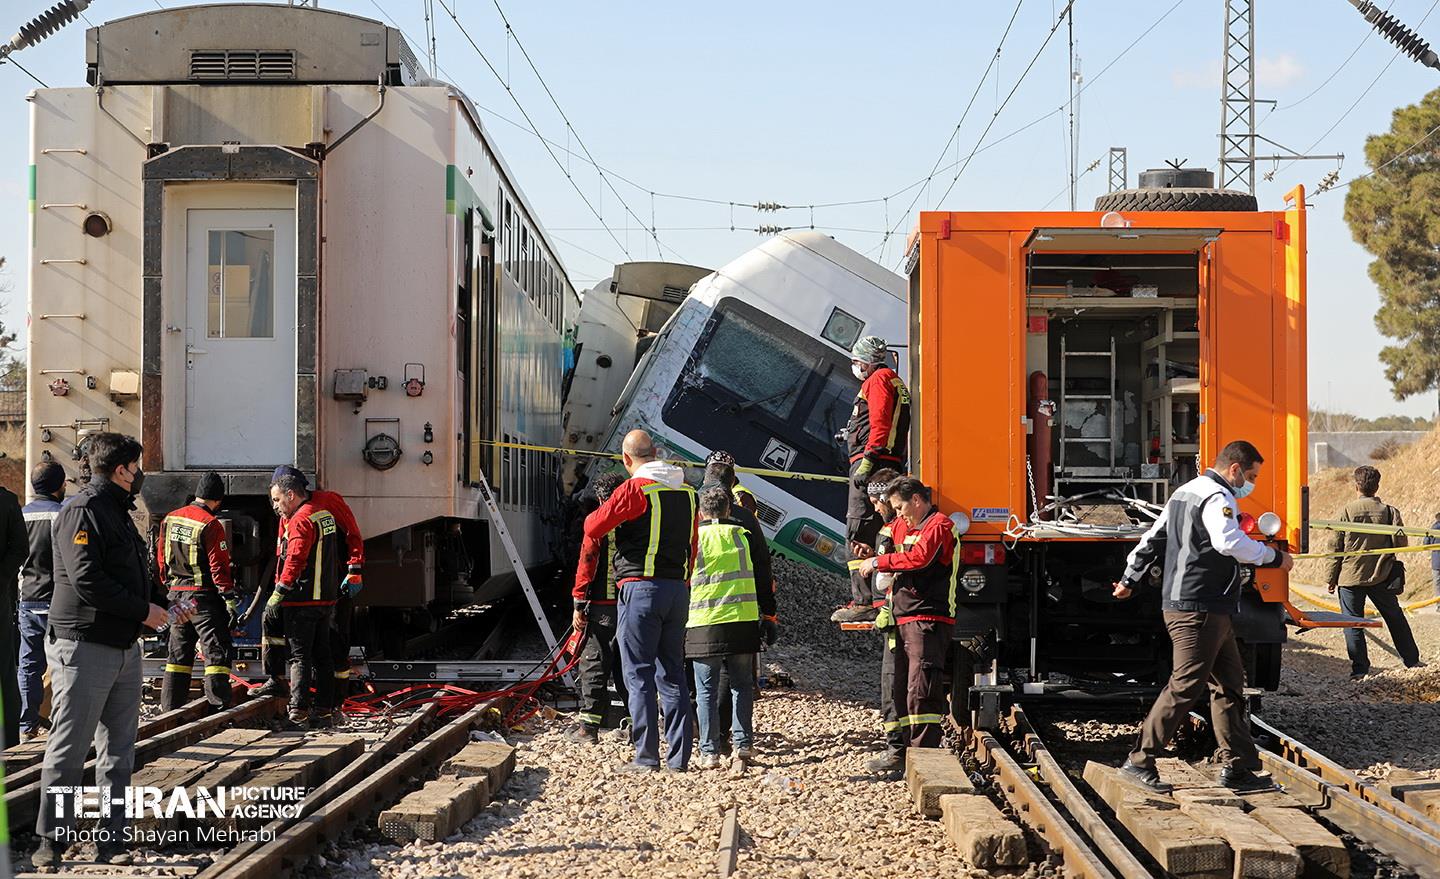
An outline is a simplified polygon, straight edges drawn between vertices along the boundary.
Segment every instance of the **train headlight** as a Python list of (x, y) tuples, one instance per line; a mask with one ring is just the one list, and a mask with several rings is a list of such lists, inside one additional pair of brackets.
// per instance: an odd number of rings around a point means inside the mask
[(978, 593), (986, 586), (986, 578), (983, 571), (973, 568), (965, 571), (961, 576), (960, 583), (966, 592), (973, 595)]
[(1280, 517), (1274, 512), (1266, 512), (1259, 517), (1257, 524), (1260, 531), (1268, 537), (1274, 537), (1283, 529), (1283, 523)]

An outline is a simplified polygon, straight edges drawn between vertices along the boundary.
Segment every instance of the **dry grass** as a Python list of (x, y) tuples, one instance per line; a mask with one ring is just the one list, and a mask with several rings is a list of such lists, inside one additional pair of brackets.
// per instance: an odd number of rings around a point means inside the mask
[(0, 484), (16, 494), (23, 504), (26, 500), (28, 488), (27, 471), (25, 459), (25, 432), (23, 424), (0, 427), (0, 451), (4, 456), (0, 461)]
[[(1424, 528), (1431, 525), (1440, 509), (1440, 427), (1420, 440), (1399, 449), (1381, 466), (1382, 482), (1378, 497), (1399, 509), (1407, 525)], [(1345, 504), (1356, 498), (1351, 468), (1330, 468), (1311, 475), (1310, 482), (1312, 519), (1335, 519)], [(1407, 570), (1407, 595), (1414, 599), (1429, 597), (1433, 593), (1429, 554), (1421, 552), (1397, 556), (1405, 561)], [(1321, 583), (1322, 560), (1297, 562), (1295, 576), (1300, 583)], [(1311, 551), (1328, 551), (1334, 532), (1311, 531)]]

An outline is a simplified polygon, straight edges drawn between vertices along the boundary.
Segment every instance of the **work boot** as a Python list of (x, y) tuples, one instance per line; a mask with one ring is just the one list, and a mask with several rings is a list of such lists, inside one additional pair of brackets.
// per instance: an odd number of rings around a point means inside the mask
[(621, 765), (615, 769), (615, 772), (621, 774), (640, 774), (658, 772), (660, 767), (636, 763), (632, 761)]
[(1173, 785), (1163, 781), (1154, 767), (1142, 767), (1127, 760), (1120, 768), (1121, 775), (1127, 780), (1159, 794), (1170, 794), (1173, 790)]
[(865, 767), (867, 771), (875, 773), (886, 773), (899, 771), (903, 769), (905, 764), (904, 752), (891, 749), (886, 751), (884, 755), (867, 761)]
[(62, 865), (64, 847), (45, 837), (41, 837), (38, 846), (31, 859), (33, 868), (38, 872), (54, 872)]
[(728, 775), (733, 778), (744, 777), (751, 762), (747, 759), (739, 756), (734, 756), (730, 761), (729, 766)]
[(597, 727), (586, 724), (582, 724), (569, 734), (570, 740), (580, 744), (587, 744), (591, 745), (598, 744), (599, 736), (599, 731)]
[(309, 726), (310, 714), (309, 710), (303, 709), (290, 709), (287, 714), (286, 718), (281, 722), (281, 729), (291, 731), (298, 731), (307, 729)]
[(717, 753), (701, 753), (696, 761), (696, 768), (699, 770), (709, 770), (718, 768), (721, 764), (721, 756)]
[(334, 727), (334, 715), (328, 711), (323, 712), (317, 711), (309, 717), (309, 729), (316, 730), (330, 729)]
[(1220, 782), (1222, 786), (1233, 791), (1242, 792), (1257, 792), (1275, 789), (1276, 785), (1270, 776), (1258, 774), (1244, 768), (1231, 766), (1223, 769), (1220, 774)]
[(277, 678), (272, 678), (265, 683), (247, 690), (247, 695), (252, 698), (260, 698), (274, 696), (288, 696), (289, 688), (287, 683)]
[(837, 623), (848, 622), (873, 621), (878, 613), (877, 609), (851, 603), (838, 609), (831, 615), (830, 620)]
[(108, 839), (97, 843), (96, 861), (100, 863), (123, 866), (132, 864), (134, 859), (133, 853), (120, 839)]

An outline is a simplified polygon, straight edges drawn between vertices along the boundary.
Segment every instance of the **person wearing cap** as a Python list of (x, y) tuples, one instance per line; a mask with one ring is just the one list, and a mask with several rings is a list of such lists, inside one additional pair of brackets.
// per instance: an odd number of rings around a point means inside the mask
[(867, 486), (873, 471), (886, 467), (904, 472), (910, 426), (910, 394), (902, 379), (888, 364), (890, 355), (887, 343), (874, 335), (857, 340), (851, 351), (852, 372), (861, 383), (849, 422), (843, 432), (850, 463), (846, 518), (846, 531), (852, 592), (852, 603), (834, 612), (831, 618), (834, 622), (874, 621), (884, 603), (884, 596), (876, 594), (865, 577), (859, 574), (860, 563), (873, 545), (882, 523), (867, 495)]
[[(893, 690), (898, 656), (898, 637), (894, 631), (892, 599), (895, 574), (877, 572), (872, 573), (871, 587), (875, 594), (883, 596), (886, 603), (875, 621), (875, 631), (883, 638), (879, 699), (887, 751), (881, 756), (866, 763), (867, 769), (874, 772), (889, 772), (903, 769), (909, 732), (901, 725)], [(894, 531), (899, 523), (897, 509), (891, 505), (887, 492), (890, 485), (902, 475), (892, 468), (884, 468), (871, 474), (871, 481), (867, 485), (867, 495), (883, 522), (876, 538), (872, 555), (881, 556), (895, 551)]]
[(31, 473), (32, 500), (22, 509), (23, 524), (27, 535), (28, 554), (20, 571), (19, 622), (20, 643), (18, 679), (20, 706), (18, 721), (20, 741), (27, 741), (37, 736), (45, 722), (40, 713), (44, 692), (43, 676), (47, 668), (44, 648), (45, 634), (54, 587), (54, 575), (52, 551), (52, 526), (65, 497), (65, 471), (59, 463), (52, 461), (38, 464)]
[(224, 524), (215, 516), (225, 497), (224, 483), (217, 473), (209, 470), (199, 478), (193, 501), (165, 516), (157, 542), (156, 557), (160, 578), (167, 591), (167, 602), (173, 606), (188, 601), (194, 603), (194, 614), (188, 622), (170, 626), (168, 653), (161, 693), (161, 711), (178, 709), (188, 700), (197, 640), (204, 655), (203, 689), (208, 703), (220, 709), (231, 705), (230, 664), (233, 654), (232, 630), (238, 625), (237, 602), (231, 571), (231, 562)]
[[(347, 694), (350, 675), (349, 649), (355, 598), (363, 587), (364, 544), (361, 530), (350, 506), (339, 492), (316, 489), (310, 491), (310, 505), (331, 513), (340, 529), (346, 560), (346, 571), (331, 618), (329, 642), (337, 700), (342, 702)], [(249, 696), (284, 695), (288, 693), (288, 649), (281, 616), (273, 609), (268, 618), (274, 622), (274, 631), (267, 630), (262, 617), (262, 667), (270, 680), (248, 691)], [(288, 476), (309, 490), (308, 478), (299, 469), (289, 465), (280, 465), (272, 473), (272, 484)], [(287, 520), (281, 515), (277, 535), (277, 559), (281, 553), (281, 543), (286, 532)], [(256, 603), (264, 603), (265, 597), (257, 595)]]
[(708, 473), (711, 466), (719, 463), (730, 467), (732, 503), (744, 509), (753, 515), (758, 513), (758, 505), (754, 493), (748, 488), (742, 485), (735, 476), (734, 469), (736, 462), (732, 454), (723, 450), (714, 450), (706, 458), (705, 463)]

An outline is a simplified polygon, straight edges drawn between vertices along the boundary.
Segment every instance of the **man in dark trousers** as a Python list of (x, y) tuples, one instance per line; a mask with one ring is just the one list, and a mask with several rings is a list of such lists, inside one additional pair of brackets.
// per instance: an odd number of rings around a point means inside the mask
[(844, 434), (850, 461), (850, 482), (847, 495), (846, 531), (852, 592), (851, 604), (835, 612), (830, 619), (835, 622), (874, 621), (885, 599), (873, 592), (867, 579), (859, 574), (860, 562), (870, 550), (882, 524), (867, 495), (870, 474), (883, 466), (902, 471), (907, 452), (911, 404), (909, 392), (901, 378), (888, 364), (890, 354), (886, 341), (874, 336), (866, 336), (857, 341), (851, 350), (852, 372), (862, 382)]
[(331, 725), (336, 692), (330, 640), (331, 618), (344, 576), (338, 524), (332, 514), (316, 506), (304, 481), (288, 475), (277, 480), (269, 489), (273, 508), (287, 523), (282, 539), (280, 569), (265, 611), (270, 629), (275, 629), (277, 616), (284, 630), (288, 657), (290, 701), (288, 718), (292, 727), (308, 724), (318, 729)]
[(948, 707), (944, 676), (955, 620), (958, 580), (959, 527), (932, 503), (930, 489), (915, 477), (903, 477), (890, 484), (886, 490), (889, 502), (898, 514), (893, 530), (895, 551), (863, 560), (859, 571), (864, 578), (878, 572), (896, 574), (890, 602), (899, 637), (892, 692), (900, 730), (908, 733), (907, 748), (937, 748), (942, 746), (942, 723)]
[[(131, 778), (140, 706), (143, 669), (139, 639), (144, 628), (157, 630), (168, 622), (183, 623), (189, 617), (150, 602), (154, 584), (150, 579), (147, 544), (130, 517), (144, 477), (140, 462), (142, 446), (134, 437), (102, 431), (87, 438), (87, 450), (93, 478), (56, 516), (53, 532), (55, 582), (46, 647), (53, 692), (52, 728), (47, 740), (39, 785), (43, 798), (35, 830), (41, 841), (33, 860), (36, 868), (58, 867), (65, 848), (74, 840), (74, 800), (62, 804), (55, 788), (82, 785), (86, 757), (93, 743), (97, 751), (96, 781), (103, 795), (122, 802)], [(98, 860), (109, 863), (128, 863), (125, 809), (116, 807), (98, 828)]]
[(595, 541), (613, 533), (619, 605), (619, 638), (622, 667), (629, 699), (635, 755), (619, 772), (646, 772), (659, 770), (657, 692), (663, 706), (668, 746), (667, 763), (672, 770), (683, 771), (689, 763), (693, 725), (686, 688), (684, 649), (688, 604), (688, 583), (696, 546), (697, 507), (695, 492), (685, 483), (682, 469), (659, 460), (653, 439), (643, 429), (628, 432), (622, 443), (622, 460), (630, 478), (612, 493), (608, 501), (586, 519), (585, 536)]
[[(574, 601), (573, 627), (585, 631), (585, 640), (578, 666), (578, 679), (580, 690), (580, 726), (571, 737), (583, 743), (596, 743), (610, 701), (607, 686), (613, 681), (622, 702), (628, 701), (621, 671), (617, 639), (617, 589), (615, 576), (613, 536), (608, 535), (597, 540), (583, 537), (572, 594)], [(627, 478), (622, 472), (608, 472), (597, 476), (590, 487), (598, 509)]]
[(3, 746), (8, 748), (20, 742), (19, 724), (21, 705), (16, 662), (18, 651), (17, 638), (18, 626), (16, 622), (18, 576), (29, 549), (28, 537), (20, 504), (13, 492), (0, 487), (0, 554), (0, 607), (5, 614), (0, 633), (0, 699), (3, 706)]
[[(886, 748), (883, 755), (867, 762), (866, 767), (871, 772), (890, 772), (903, 769), (909, 731), (901, 727), (899, 708), (894, 698), (894, 684), (898, 655), (898, 637), (892, 637), (894, 613), (892, 604), (895, 574), (876, 571), (871, 574), (870, 586), (874, 594), (884, 597), (886, 604), (876, 622), (876, 632), (882, 637), (882, 649), (879, 698)], [(866, 486), (870, 501), (883, 522), (876, 538), (872, 555), (881, 556), (895, 551), (894, 531), (897, 523), (897, 514), (888, 497), (888, 487), (902, 475), (890, 467), (871, 473), (872, 481)]]
[(19, 630), (21, 639), (18, 676), (20, 695), (19, 733), (22, 741), (35, 737), (46, 722), (40, 715), (44, 691), (43, 677), (47, 666), (45, 655), (45, 637), (54, 585), (52, 527), (65, 495), (65, 471), (59, 463), (51, 461), (38, 464), (31, 473), (32, 500), (22, 510), (23, 524), (27, 533), (28, 553), (20, 573)]
[(1126, 599), (1139, 588), (1156, 562), (1162, 563), (1162, 611), (1174, 652), (1171, 676), (1141, 727), (1136, 747), (1121, 768), (1128, 778), (1156, 792), (1168, 793), (1173, 786), (1161, 781), (1154, 763), (1190, 712), (1210, 692), (1218, 761), (1225, 763), (1220, 784), (1235, 790), (1265, 790), (1274, 785), (1267, 776), (1255, 774), (1261, 763), (1249, 729), (1244, 698), (1245, 674), (1232, 620), (1240, 610), (1240, 564), (1291, 569), (1293, 561), (1287, 552), (1249, 538), (1238, 524), (1239, 500), (1252, 492), (1264, 459), (1253, 444), (1239, 439), (1224, 446), (1210, 469), (1174, 490), (1160, 516), (1129, 555), (1122, 579), (1113, 585), (1116, 599)]
[(195, 603), (194, 614), (188, 622), (170, 627), (167, 661), (162, 685), (161, 710), (179, 709), (188, 699), (197, 640), (205, 657), (203, 685), (207, 702), (220, 709), (231, 705), (230, 665), (233, 655), (232, 631), (237, 620), (230, 554), (223, 524), (216, 516), (225, 496), (224, 484), (217, 472), (207, 471), (197, 482), (194, 501), (165, 516), (155, 550), (159, 574), (172, 606), (187, 600)]
[[(1389, 631), (1397, 652), (1407, 669), (1423, 666), (1415, 639), (1396, 592), (1389, 587), (1393, 580), (1404, 575), (1403, 564), (1392, 554), (1370, 554), (1325, 559), (1325, 581), (1330, 594), (1339, 589), (1341, 610), (1350, 616), (1364, 617), (1367, 601), (1374, 603)], [(1354, 469), (1353, 476), (1358, 498), (1345, 506), (1338, 517), (1338, 521), (1374, 525), (1404, 527), (1400, 511), (1376, 497), (1381, 481), (1381, 472), (1373, 466), (1364, 465)], [(1335, 532), (1329, 551), (1333, 553), (1355, 553), (1407, 546), (1408, 540), (1404, 532), (1398, 530), (1392, 534), (1377, 534), (1354, 531)], [(1347, 651), (1351, 664), (1351, 680), (1369, 675), (1370, 666), (1364, 629), (1348, 627), (1344, 630)]]
[[(338, 492), (316, 489), (310, 490), (310, 503), (332, 514), (341, 531), (346, 555), (346, 570), (332, 618), (330, 641), (338, 706), (348, 692), (350, 673), (349, 650), (354, 611), (354, 598), (363, 588), (364, 541), (358, 522), (345, 499)], [(273, 632), (265, 631), (262, 617), (262, 667), (271, 680), (249, 691), (250, 696), (283, 695), (288, 692), (286, 644), (282, 624), (273, 614), (271, 618), (277, 627)], [(308, 478), (298, 469), (289, 465), (282, 465), (273, 472), (272, 483), (289, 476), (308, 488)], [(282, 517), (279, 524), (277, 540), (277, 560), (287, 521)]]

